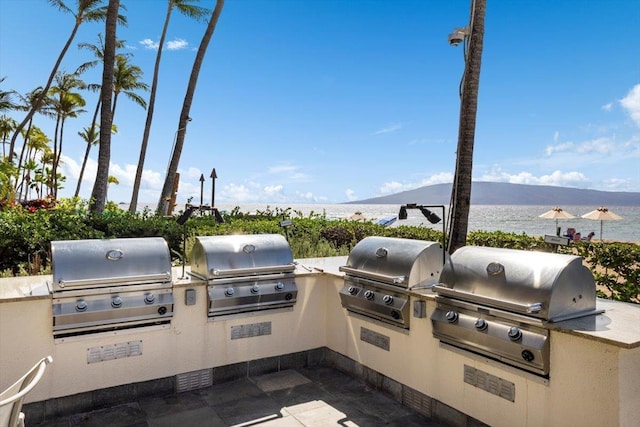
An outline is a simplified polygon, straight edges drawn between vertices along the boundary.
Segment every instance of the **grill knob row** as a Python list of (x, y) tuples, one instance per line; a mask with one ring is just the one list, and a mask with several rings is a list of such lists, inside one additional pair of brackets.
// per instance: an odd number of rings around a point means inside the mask
[[(513, 326), (508, 329), (507, 335), (511, 341), (518, 341), (522, 339), (523, 334), (521, 330), (517, 326)], [(445, 318), (449, 323), (455, 323), (459, 320), (459, 315), (455, 310), (446, 311)], [(484, 331), (488, 329), (489, 324), (485, 319), (479, 318), (474, 323), (475, 328), (479, 331)], [(525, 358), (524, 354), (522, 358)]]

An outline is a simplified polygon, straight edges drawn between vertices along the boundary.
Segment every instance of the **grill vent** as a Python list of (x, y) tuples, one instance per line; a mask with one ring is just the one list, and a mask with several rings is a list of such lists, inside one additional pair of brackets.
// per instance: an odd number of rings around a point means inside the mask
[(209, 387), (213, 384), (213, 369), (205, 369), (203, 370), (194, 371), (176, 375), (176, 391), (179, 393)]
[(96, 363), (111, 360), (142, 355), (142, 340), (136, 340), (138, 341), (133, 341), (95, 347), (89, 348), (87, 350), (87, 364)]

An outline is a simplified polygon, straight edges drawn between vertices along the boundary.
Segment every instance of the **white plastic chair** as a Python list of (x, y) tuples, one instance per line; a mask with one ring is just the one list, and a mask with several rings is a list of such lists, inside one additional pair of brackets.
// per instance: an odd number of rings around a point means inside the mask
[(0, 427), (24, 427), (24, 414), (21, 412), (24, 398), (38, 383), (44, 374), (47, 364), (52, 363), (53, 360), (51, 356), (47, 356), (34, 365), (26, 374), (6, 390), (0, 393)]

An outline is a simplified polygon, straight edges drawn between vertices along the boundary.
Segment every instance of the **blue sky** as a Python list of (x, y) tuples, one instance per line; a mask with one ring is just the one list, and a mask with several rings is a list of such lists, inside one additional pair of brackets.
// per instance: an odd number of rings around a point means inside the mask
[[(338, 203), (390, 194), (423, 186), (452, 181), (458, 132), (459, 84), (464, 65), (462, 46), (450, 47), (446, 35), (469, 22), (470, 1), (383, 0), (227, 0), (200, 74), (180, 165), (179, 201), (200, 200), (200, 174), (205, 175), (204, 202), (210, 202), (212, 169), (216, 168), (216, 203)], [(640, 191), (640, 0), (633, 0), (535, 1), (488, 1), (474, 153), (474, 180), (565, 186), (610, 191)], [(23, 94), (44, 83), (74, 24), (72, 16), (54, 9), (44, 0), (0, 0), (0, 77), (5, 77), (1, 90), (15, 90)], [(140, 201), (156, 203), (162, 185), (194, 56), (206, 26), (174, 12), (162, 57), (159, 84)], [(129, 202), (147, 112), (122, 97), (114, 120), (119, 132), (113, 136), (110, 174), (121, 182), (109, 188), (109, 200)], [(156, 51), (166, 9), (166, 0), (122, 0), (129, 25), (118, 30), (118, 39), (125, 39), (133, 62), (144, 70), (144, 82), (151, 83)], [(61, 196), (72, 196), (85, 147), (76, 132), (90, 123), (90, 112), (67, 126), (63, 152), (63, 172), (68, 178)], [(70, 72), (93, 57), (88, 51), (76, 49), (79, 42), (97, 43), (97, 34), (104, 31), (104, 24), (83, 23), (61, 67)], [(81, 195), (90, 196), (98, 152), (95, 148)], [(53, 136), (53, 121), (39, 116), (37, 124)], [(99, 82), (101, 70), (85, 73), (86, 82)], [(86, 92), (87, 111), (94, 107), (97, 95)], [(213, 9), (214, 0), (202, 0), (199, 5)]]

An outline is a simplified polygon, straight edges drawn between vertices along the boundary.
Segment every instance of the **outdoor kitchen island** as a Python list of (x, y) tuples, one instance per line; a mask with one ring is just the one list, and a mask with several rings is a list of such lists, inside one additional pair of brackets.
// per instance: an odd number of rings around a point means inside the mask
[(298, 292), (294, 307), (237, 314), (222, 319), (208, 317), (207, 281), (182, 278), (181, 268), (173, 268), (173, 316), (170, 323), (60, 338), (53, 338), (51, 276), (0, 279), (0, 391), (5, 389), (39, 359), (49, 354), (54, 358), (41, 382), (26, 398), (27, 425), (30, 420), (86, 411), (144, 397), (144, 393), (171, 393), (196, 389), (226, 381), (321, 363), (354, 376), (443, 425), (540, 426), (637, 426), (640, 398), (640, 306), (605, 300), (596, 300), (603, 313), (549, 324), (549, 376), (538, 375), (483, 355), (440, 342), (434, 338), (431, 317), (436, 309), (436, 295), (429, 289), (410, 290), (411, 322), (409, 330), (344, 310), (339, 297), (345, 278), (339, 267), (346, 265), (347, 257), (296, 259), (295, 280)]

